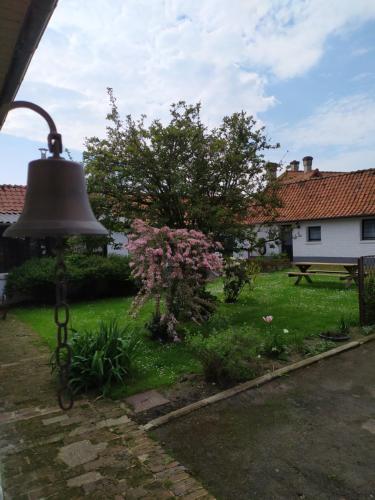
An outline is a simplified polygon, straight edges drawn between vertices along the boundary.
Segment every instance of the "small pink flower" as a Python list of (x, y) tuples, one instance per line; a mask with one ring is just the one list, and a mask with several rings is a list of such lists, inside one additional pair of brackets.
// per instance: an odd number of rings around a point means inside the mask
[(264, 321), (269, 324), (272, 323), (273, 319), (273, 316), (269, 315), (270, 316), (266, 316), (262, 317), (263, 321)]

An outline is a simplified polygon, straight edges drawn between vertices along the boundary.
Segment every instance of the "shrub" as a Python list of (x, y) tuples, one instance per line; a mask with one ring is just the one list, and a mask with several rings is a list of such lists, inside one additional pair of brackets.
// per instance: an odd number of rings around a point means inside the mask
[(231, 328), (220, 332), (214, 331), (210, 336), (206, 337), (201, 334), (189, 337), (188, 341), (195, 355), (201, 363), (204, 371), (205, 379), (209, 382), (214, 382), (220, 385), (224, 385), (229, 382), (234, 382), (241, 381), (256, 375), (257, 369), (257, 356), (258, 348), (257, 344), (251, 336), (246, 332), (242, 330), (233, 331)]
[(255, 280), (257, 274), (259, 274), (260, 268), (258, 264), (254, 261), (251, 261), (231, 258), (226, 261), (224, 269), (224, 299), (226, 303), (236, 303), (241, 292), (246, 285), (252, 286)]
[[(153, 313), (151, 319), (145, 326), (150, 334), (152, 340), (156, 340), (164, 343), (170, 341), (172, 337), (176, 341), (180, 340), (175, 330), (175, 326), (173, 322), (170, 326), (167, 318), (158, 311)], [(170, 330), (174, 330), (171, 332)]]
[[(65, 260), (67, 268), (68, 300), (75, 300), (94, 299), (100, 297), (128, 295), (134, 293), (136, 289), (135, 282), (131, 276), (128, 257), (114, 255), (107, 257), (91, 255), (73, 254), (67, 256)], [(54, 273), (55, 259), (51, 257), (30, 259), (20, 266), (12, 270), (8, 275), (5, 292), (8, 297), (21, 297), (22, 299), (38, 303), (53, 303), (55, 299), (55, 278)]]
[[(154, 320), (150, 323), (153, 336), (155, 328), (163, 330), (162, 337), (166, 331), (168, 340), (175, 340), (177, 333), (175, 327), (180, 320), (191, 320), (197, 323), (203, 322), (212, 314), (214, 307), (212, 296), (204, 291), (205, 286), (210, 276), (219, 272), (222, 267), (222, 260), (217, 251), (220, 245), (199, 231), (183, 229), (172, 229), (166, 226), (159, 228), (152, 227), (140, 220), (135, 220), (132, 225), (132, 232), (129, 236), (128, 248), (131, 253), (132, 276), (141, 281), (141, 288), (133, 303), (133, 315), (151, 297), (155, 298), (156, 307)], [(164, 305), (164, 315), (160, 313), (160, 305)]]
[(111, 320), (106, 322), (101, 322), (96, 330), (75, 333), (71, 339), (72, 359), (70, 378), (70, 384), (75, 393), (94, 389), (106, 394), (114, 383), (124, 383), (131, 376), (135, 359), (139, 356), (141, 343), (139, 336), (136, 332), (119, 326), (116, 320)]

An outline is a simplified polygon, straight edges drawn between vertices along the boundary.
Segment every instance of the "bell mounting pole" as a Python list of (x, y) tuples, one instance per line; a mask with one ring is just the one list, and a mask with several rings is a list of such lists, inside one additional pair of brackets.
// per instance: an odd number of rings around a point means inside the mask
[(26, 101), (15, 101), (5, 105), (2, 108), (6, 113), (13, 109), (24, 108), (29, 109), (37, 113), (45, 119), (49, 127), (50, 131), (48, 135), (48, 148), (55, 158), (59, 158), (63, 150), (62, 143), (62, 136), (58, 132), (54, 121), (50, 115), (41, 107), (33, 103)]

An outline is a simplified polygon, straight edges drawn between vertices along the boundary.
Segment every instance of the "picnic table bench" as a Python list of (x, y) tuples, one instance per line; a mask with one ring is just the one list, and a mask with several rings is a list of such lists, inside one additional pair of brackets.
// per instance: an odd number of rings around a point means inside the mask
[[(313, 283), (311, 276), (335, 276), (346, 282), (346, 286), (349, 287), (353, 282), (357, 283), (358, 271), (358, 267), (357, 263), (338, 263), (316, 262), (294, 262), (293, 264), (300, 270), (288, 272), (288, 277), (296, 277), (295, 285), (298, 285), (304, 277), (308, 283)], [(327, 268), (333, 265), (343, 267), (343, 270), (332, 270)], [(317, 268), (311, 269), (312, 266), (320, 266)]]

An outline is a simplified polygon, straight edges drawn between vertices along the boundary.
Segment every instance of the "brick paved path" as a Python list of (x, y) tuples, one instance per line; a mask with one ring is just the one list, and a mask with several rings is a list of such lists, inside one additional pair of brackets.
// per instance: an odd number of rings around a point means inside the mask
[(0, 477), (5, 499), (30, 500), (50, 498), (57, 499), (89, 498), (96, 499), (160, 499), (177, 497), (186, 499), (211, 498), (201, 485), (188, 474), (184, 467), (167, 455), (157, 443), (151, 439), (127, 416), (126, 407), (119, 403), (103, 400), (92, 401), (84, 400), (78, 401), (73, 410), (65, 413), (58, 409), (55, 400), (55, 388), (48, 364), (50, 353), (46, 348), (40, 346), (36, 335), (16, 319), (10, 317), (7, 321), (0, 323)]

